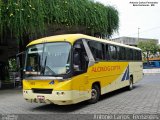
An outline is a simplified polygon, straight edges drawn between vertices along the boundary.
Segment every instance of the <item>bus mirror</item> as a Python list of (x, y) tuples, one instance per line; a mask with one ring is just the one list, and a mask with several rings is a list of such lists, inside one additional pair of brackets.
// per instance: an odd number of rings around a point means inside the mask
[(74, 65), (74, 74), (78, 75), (79, 74), (83, 73), (84, 71), (79, 68), (79, 65)]
[(74, 65), (74, 71), (80, 71), (79, 66), (80, 65)]

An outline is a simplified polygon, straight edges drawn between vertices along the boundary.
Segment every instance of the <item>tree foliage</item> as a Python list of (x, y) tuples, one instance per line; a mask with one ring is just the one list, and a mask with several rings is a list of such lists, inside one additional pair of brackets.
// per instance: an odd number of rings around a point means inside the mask
[(106, 6), (100, 3), (95, 3), (88, 0), (0, 0), (0, 30), (1, 36), (6, 35), (8, 35), (8, 31), (12, 36), (17, 38), (19, 39), (24, 35), (34, 36), (38, 33), (44, 34), (47, 26), (50, 25), (64, 25), (69, 28), (71, 28), (74, 26), (82, 26), (92, 31), (93, 32), (99, 32), (103, 34), (108, 34), (106, 35), (111, 36), (114, 32), (118, 31), (119, 23), (118, 11), (113, 7), (111, 6)]
[(148, 60), (150, 55), (154, 55), (158, 52), (159, 48), (159, 46), (152, 40), (148, 40), (150, 41), (141, 41), (138, 43), (138, 47), (142, 49), (144, 59), (145, 58), (147, 58), (147, 62)]

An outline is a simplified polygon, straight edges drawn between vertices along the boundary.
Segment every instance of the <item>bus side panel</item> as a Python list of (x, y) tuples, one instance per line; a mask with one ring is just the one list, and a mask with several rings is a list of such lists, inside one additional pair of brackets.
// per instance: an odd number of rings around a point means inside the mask
[(108, 62), (100, 62), (90, 67), (87, 73), (89, 77), (89, 83), (90, 85), (88, 89), (91, 89), (93, 83), (97, 81), (100, 82), (101, 90), (101, 94), (103, 94), (114, 90), (119, 89), (123, 87), (125, 87), (129, 85), (130, 75), (133, 75), (133, 81), (134, 83), (142, 79), (142, 62)]
[(129, 67), (130, 65), (129, 71), (130, 69), (130, 75), (133, 75), (133, 83), (135, 83), (142, 79), (143, 75), (143, 69), (142, 62), (138, 62), (134, 61), (136, 62), (130, 62)]
[(116, 85), (116, 89), (119, 89), (124, 87), (129, 86), (130, 82), (129, 84), (129, 80), (132, 79), (129, 77), (133, 77), (133, 83), (135, 83), (142, 79), (143, 74), (142, 70), (143, 72), (142, 67), (142, 62), (129, 62), (129, 64), (121, 76), (117, 79), (115, 83)]
[[(100, 83), (101, 89), (101, 94), (103, 94), (120, 88), (129, 84), (129, 82), (127, 81), (122, 81), (122, 79), (129, 64), (128, 62), (100, 62), (98, 63), (97, 63), (90, 67), (87, 73), (88, 73), (89, 77), (90, 86), (92, 86), (93, 83), (97, 81), (101, 82)], [(125, 85), (122, 84), (126, 83), (125, 84)]]

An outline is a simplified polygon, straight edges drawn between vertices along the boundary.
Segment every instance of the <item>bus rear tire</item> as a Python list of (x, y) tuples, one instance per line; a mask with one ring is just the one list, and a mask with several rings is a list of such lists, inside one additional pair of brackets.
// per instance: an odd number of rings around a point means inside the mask
[(133, 89), (133, 79), (134, 78), (130, 77), (128, 89), (131, 90)]
[(96, 103), (99, 99), (100, 95), (100, 89), (98, 85), (93, 85), (92, 88), (91, 94), (91, 98), (88, 102), (91, 104), (92, 104)]

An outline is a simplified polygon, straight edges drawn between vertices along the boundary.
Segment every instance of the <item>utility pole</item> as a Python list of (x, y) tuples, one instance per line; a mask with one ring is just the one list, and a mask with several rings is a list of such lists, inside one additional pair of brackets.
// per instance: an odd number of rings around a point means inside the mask
[(136, 42), (139, 42), (139, 30), (140, 28), (138, 26), (138, 41)]

